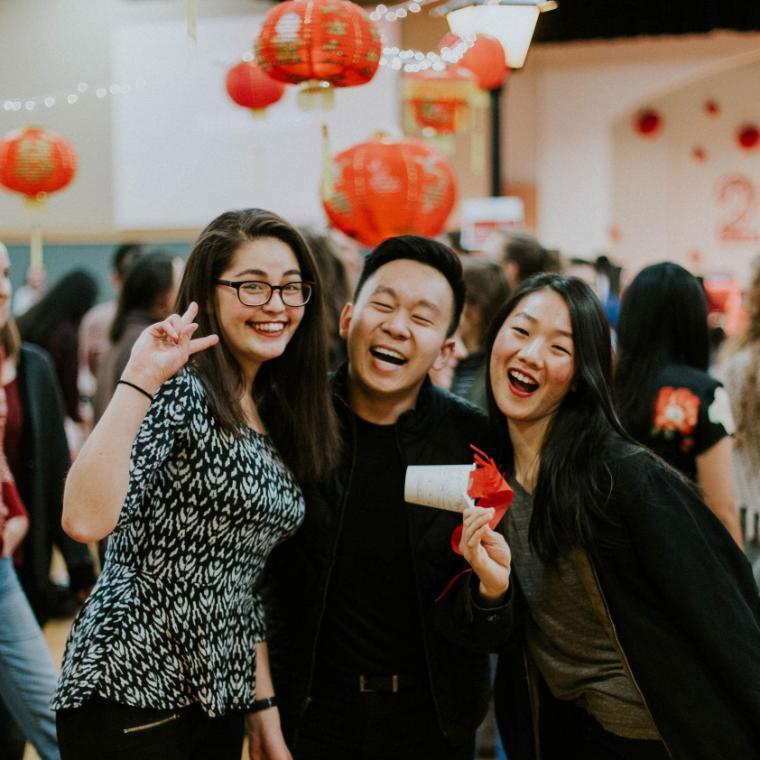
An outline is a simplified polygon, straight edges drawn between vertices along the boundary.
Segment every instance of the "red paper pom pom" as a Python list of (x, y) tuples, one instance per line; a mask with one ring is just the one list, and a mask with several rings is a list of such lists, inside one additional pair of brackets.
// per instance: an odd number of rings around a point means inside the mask
[(663, 124), (663, 120), (659, 113), (652, 109), (647, 109), (638, 113), (634, 123), (635, 130), (638, 134), (645, 137), (654, 137), (661, 129)]
[(737, 131), (737, 141), (742, 148), (746, 150), (754, 150), (760, 143), (760, 131), (755, 124), (745, 124)]

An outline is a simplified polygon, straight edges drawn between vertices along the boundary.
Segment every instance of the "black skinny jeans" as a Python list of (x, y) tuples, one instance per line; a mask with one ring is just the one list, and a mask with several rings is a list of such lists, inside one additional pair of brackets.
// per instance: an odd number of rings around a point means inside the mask
[(146, 709), (122, 705), (93, 695), (89, 701), (79, 708), (58, 711), (56, 716), (59, 745), (62, 760), (165, 760), (241, 760), (243, 740), (243, 714), (238, 712), (216, 718), (209, 718), (197, 703), (184, 708), (169, 710)]

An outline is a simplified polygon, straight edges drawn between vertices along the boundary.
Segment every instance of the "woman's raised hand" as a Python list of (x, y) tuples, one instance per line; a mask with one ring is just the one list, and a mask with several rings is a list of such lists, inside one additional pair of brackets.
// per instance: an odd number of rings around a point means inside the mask
[(135, 343), (122, 376), (126, 380), (133, 382), (152, 394), (167, 380), (177, 373), (187, 362), (191, 355), (217, 344), (220, 337), (214, 334), (195, 339), (191, 337), (199, 325), (193, 321), (198, 312), (198, 305), (192, 301), (183, 315), (173, 314), (161, 322), (151, 325), (142, 332)]
[(463, 517), (463, 528), (460, 546), (463, 555), (480, 580), (480, 594), (486, 599), (493, 602), (501, 600), (508, 590), (511, 564), (511, 552), (503, 535), (488, 526), (494, 515), (494, 510), (489, 508), (471, 507), (464, 510)]

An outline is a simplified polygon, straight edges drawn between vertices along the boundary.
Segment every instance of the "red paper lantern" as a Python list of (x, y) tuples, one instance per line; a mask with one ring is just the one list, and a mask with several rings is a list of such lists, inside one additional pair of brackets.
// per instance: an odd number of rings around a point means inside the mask
[(76, 155), (68, 141), (39, 127), (28, 127), (7, 135), (0, 144), (0, 184), (9, 190), (23, 194), (31, 201), (42, 201), (47, 194), (60, 190), (69, 184), (75, 175), (77, 163)]
[[(503, 47), (498, 40), (487, 35), (478, 34), (474, 43), (464, 54), (457, 65), (468, 69), (474, 73), (481, 89), (492, 90), (500, 86), (508, 76), (510, 71), (507, 65)], [(454, 47), (462, 41), (457, 35), (450, 33), (443, 37), (439, 43), (439, 49)]]
[(255, 61), (242, 61), (228, 71), (225, 82), (226, 90), (230, 97), (236, 104), (250, 109), (256, 114), (262, 114), (266, 108), (280, 100), (285, 93), (285, 85), (268, 76)]
[(404, 83), (405, 96), (411, 106), (416, 123), (422, 127), (430, 127), (441, 133), (454, 133), (462, 126), (466, 119), (473, 93), (477, 85), (477, 80), (473, 72), (465, 68), (452, 66), (440, 71), (428, 70), (408, 75)]
[(439, 233), (454, 205), (456, 194), (456, 185), (453, 169), (444, 157), (421, 141), (409, 138), (393, 139), (379, 137), (349, 148), (333, 158), (334, 184), (330, 196), (323, 199), (323, 206), (332, 224), (344, 233), (368, 246), (374, 246), (389, 237), (404, 234), (415, 234), (433, 236)]
[(294, 83), (310, 82), (312, 87), (344, 87), (364, 84), (372, 79), (378, 68), (381, 50), (381, 41), (378, 28), (358, 5), (347, 0), (289, 0), (272, 8), (265, 17), (256, 44), (256, 55), (261, 68), (272, 78), (283, 82)]
[(745, 124), (737, 131), (737, 141), (740, 147), (746, 150), (754, 150), (760, 143), (760, 131), (755, 124)]
[(643, 137), (653, 137), (660, 131), (663, 125), (663, 120), (659, 113), (653, 109), (645, 109), (637, 114), (634, 121), (634, 127), (636, 132)]

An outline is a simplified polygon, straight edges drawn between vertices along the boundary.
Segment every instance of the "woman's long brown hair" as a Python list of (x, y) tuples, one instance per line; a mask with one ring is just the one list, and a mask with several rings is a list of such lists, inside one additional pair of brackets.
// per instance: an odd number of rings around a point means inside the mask
[(259, 209), (247, 209), (226, 212), (215, 219), (203, 230), (190, 253), (178, 294), (177, 312), (182, 314), (193, 300), (199, 305), (197, 337), (215, 333), (221, 337), (218, 344), (193, 356), (191, 364), (204, 385), (213, 414), (223, 428), (238, 436), (244, 431), (245, 421), (240, 402), (243, 379), (241, 368), (224, 341), (216, 303), (216, 281), (229, 265), (239, 247), (249, 241), (264, 238), (275, 238), (289, 246), (298, 260), (303, 280), (316, 283), (311, 300), (305, 307), (304, 316), (282, 356), (263, 363), (257, 374), (252, 393), (257, 409), (273, 441), (286, 462), (301, 482), (311, 482), (323, 475), (336, 463), (340, 448), (337, 422), (329, 389), (325, 307), (320, 275), (310, 250), (297, 230), (276, 214)]

